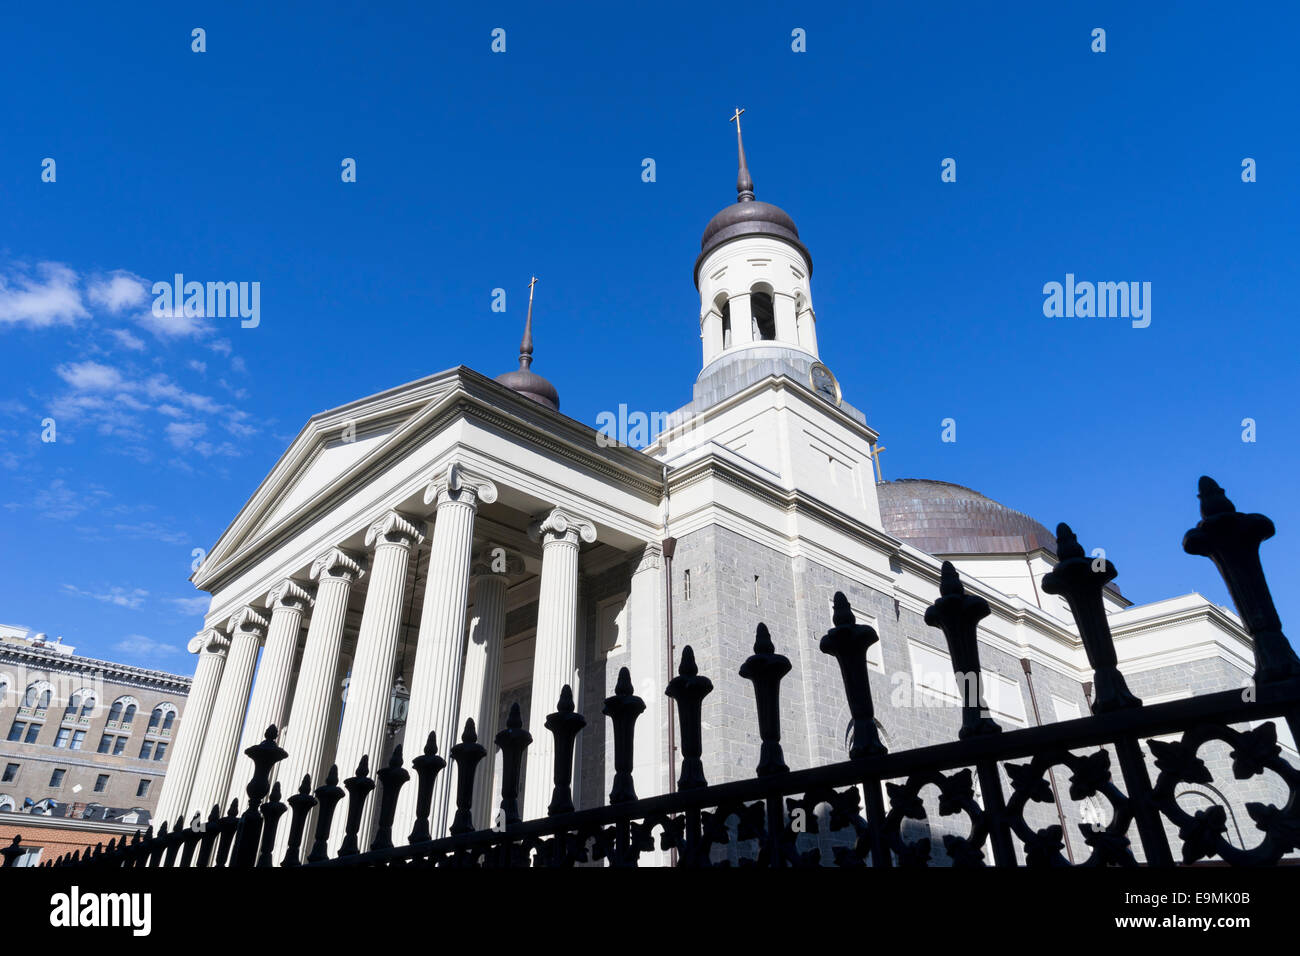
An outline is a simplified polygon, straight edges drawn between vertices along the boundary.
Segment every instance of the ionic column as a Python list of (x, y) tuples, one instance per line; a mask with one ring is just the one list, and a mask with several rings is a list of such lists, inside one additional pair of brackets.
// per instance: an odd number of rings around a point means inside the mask
[[(490, 503), (497, 499), (497, 487), (488, 479), (470, 474), (454, 462), (428, 485), (424, 497), (425, 504), (436, 503), (429, 563), (411, 683), (411, 695), (404, 740), (412, 758), (420, 753), (431, 730), (436, 733), (439, 752), (445, 756), (458, 738), (456, 723), (460, 704), (464, 641), (474, 521), (479, 500)], [(429, 828), (435, 837), (445, 836), (448, 827), (452, 772), (441, 774), (434, 789)], [(416, 787), (406, 787), (400, 796), (395, 823), (401, 835), (408, 833), (415, 817)]]
[(596, 536), (594, 527), (590, 522), (556, 508), (531, 526), (530, 535), (544, 544), (528, 729), (534, 741), (529, 750), (525, 780), (523, 818), (529, 820), (545, 816), (553, 785), (554, 737), (543, 728), (547, 714), (555, 708), (563, 685), (575, 683), (577, 656), (577, 597), (579, 541), (593, 542)]
[(245, 799), (244, 788), (255, 772), (254, 762), (244, 755), (244, 751), (261, 742), (268, 727), (273, 725), (282, 730), (287, 715), (293, 662), (304, 610), (311, 606), (312, 599), (309, 593), (294, 580), (286, 578), (269, 593), (266, 603), (271, 613), (270, 624), (258, 667), (231, 786), (231, 792), (227, 799)]
[[(395, 511), (389, 511), (367, 530), (365, 545), (374, 548), (370, 582), (366, 596), (336, 755), (341, 780), (355, 773), (362, 756), (369, 755), (372, 775), (382, 764), (395, 671), (403, 598), (411, 548), (424, 540), (424, 534), (412, 520)], [(361, 845), (368, 848), (375, 807), (373, 800), (367, 802), (358, 833)], [(346, 821), (346, 812), (336, 814), (331, 836), (331, 851), (342, 842)]]
[(186, 823), (193, 812), (201, 810), (205, 817), (208, 809), (191, 804), (191, 795), (207, 729), (217, 694), (229, 642), (228, 638), (216, 629), (207, 629), (192, 639), (188, 646), (189, 652), (199, 654), (198, 663), (178, 729), (156, 812), (158, 820), (173, 823), (178, 816), (186, 815)]
[[(460, 714), (455, 726), (463, 727), (467, 719), (474, 719), (479, 741), (492, 741), (498, 731), (506, 609), (507, 575), (524, 571), (523, 560), (497, 546), (488, 544), (472, 568), (474, 589), (473, 610), (466, 647)], [(479, 763), (474, 789), (473, 821), (477, 830), (491, 827), (495, 812), (493, 761), (489, 759)]]
[(220, 805), (223, 813), (226, 808), (245, 714), (260, 645), (268, 625), (266, 618), (250, 607), (244, 607), (231, 618), (229, 627), (230, 645), (210, 720), (196, 776), (193, 805), (205, 813), (215, 804)]
[[(636, 791), (642, 798), (670, 792), (671, 762), (662, 758), (666, 743), (665, 697), (663, 689), (670, 679), (666, 659), (666, 628), (664, 614), (665, 590), (662, 549), (657, 544), (647, 544), (631, 577), (628, 601), (628, 665), (637, 693), (647, 706), (636, 726), (633, 749), (633, 777)], [(668, 865), (667, 852), (656, 850), (642, 856), (641, 865)]]

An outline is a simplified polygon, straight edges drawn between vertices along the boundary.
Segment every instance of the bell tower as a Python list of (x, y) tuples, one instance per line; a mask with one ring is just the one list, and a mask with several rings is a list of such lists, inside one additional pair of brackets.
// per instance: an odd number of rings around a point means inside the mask
[(703, 350), (703, 365), (696, 388), (730, 368), (753, 361), (789, 363), (791, 373), (803, 380), (818, 358), (816, 323), (810, 292), (812, 260), (791, 217), (777, 206), (757, 200), (747, 164), (740, 123), (744, 110), (738, 108), (730, 120), (736, 124), (739, 165), (736, 202), (717, 213), (704, 230), (693, 276), (700, 296), (700, 332)]

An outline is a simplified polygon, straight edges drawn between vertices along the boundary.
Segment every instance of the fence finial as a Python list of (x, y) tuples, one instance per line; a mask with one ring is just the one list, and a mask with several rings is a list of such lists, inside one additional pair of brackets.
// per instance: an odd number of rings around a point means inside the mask
[(486, 755), (486, 749), (478, 743), (475, 724), (472, 718), (467, 718), (460, 743), (452, 747), (450, 755), (456, 766), (457, 777), (456, 810), (449, 832), (453, 835), (470, 832), (475, 829), (472, 820), (472, 805), (475, 774), (479, 763)]
[(699, 789), (707, 786), (702, 763), (702, 700), (715, 689), (710, 679), (699, 674), (693, 650), (689, 644), (683, 648), (677, 676), (670, 681), (665, 691), (666, 696), (676, 701), (681, 729), (681, 746), (682, 758), (680, 775), (677, 784), (679, 790)]
[(777, 654), (768, 629), (764, 623), (758, 623), (756, 630), (754, 652), (742, 665), (739, 671), (741, 677), (750, 680), (754, 687), (761, 742), (759, 762), (755, 773), (759, 776), (788, 772), (780, 742), (780, 723), (779, 702), (780, 682), (793, 667), (787, 657)]
[(446, 760), (437, 753), (436, 733), (431, 731), (426, 740), (422, 754), (411, 762), (418, 776), (416, 806), (416, 818), (408, 838), (408, 843), (420, 843), (431, 839), (429, 819), (434, 785), (439, 774), (446, 766)]
[(376, 781), (369, 775), (369, 754), (364, 754), (361, 758), (355, 775), (346, 779), (343, 784), (347, 790), (349, 799), (344, 839), (337, 854), (340, 857), (353, 855), (359, 853), (358, 835), (367, 799), (376, 786)]
[(280, 864), (283, 868), (301, 866), (301, 843), (309, 810), (317, 806), (317, 800), (311, 791), (311, 774), (304, 774), (297, 793), (290, 797), (288, 802), (292, 815), (286, 853)]
[(641, 697), (635, 695), (629, 669), (623, 666), (619, 672), (613, 695), (605, 699), (602, 714), (610, 718), (613, 725), (614, 759), (615, 772), (609, 796), (610, 805), (637, 800), (632, 772), (634, 752), (635, 721), (647, 708)]
[(376, 833), (369, 850), (386, 849), (393, 847), (392, 828), (396, 812), (396, 807), (401, 788), (410, 780), (410, 774), (403, 766), (403, 751), (402, 744), (396, 744), (387, 765), (375, 774), (381, 787), (380, 805), (377, 818)]
[(1300, 676), (1300, 660), (1285, 637), (1260, 561), (1259, 545), (1276, 533), (1273, 522), (1263, 514), (1239, 514), (1222, 488), (1209, 476), (1201, 476), (1198, 489), (1202, 520), (1184, 535), (1183, 548), (1188, 554), (1209, 557), (1219, 570), (1247, 630), (1254, 640), (1256, 667), (1254, 677), (1257, 685)]
[(1001, 727), (988, 714), (984, 696), (977, 638), (977, 622), (990, 614), (989, 605), (982, 597), (967, 594), (954, 565), (948, 560), (941, 565), (940, 597), (925, 611), (925, 624), (941, 629), (945, 636), (962, 705), (962, 726), (959, 732), (959, 738), (1001, 732)]
[(879, 636), (871, 626), (858, 624), (846, 596), (837, 590), (833, 598), (833, 628), (822, 637), (818, 647), (822, 652), (836, 658), (839, 665), (850, 712), (853, 719), (853, 739), (849, 756), (854, 759), (884, 754), (887, 750), (880, 739), (874, 716), (866, 659), (867, 650), (879, 641)]
[(573, 754), (576, 737), (586, 724), (585, 718), (576, 712), (571, 685), (565, 684), (562, 688), (555, 712), (547, 715), (544, 725), (554, 738), (553, 793), (547, 812), (549, 816), (572, 812), (574, 808), (572, 796)]
[(1106, 585), (1118, 575), (1114, 565), (1103, 557), (1089, 558), (1068, 524), (1061, 523), (1057, 525), (1058, 561), (1054, 569), (1042, 578), (1042, 588), (1046, 593), (1062, 596), (1066, 599), (1079, 631), (1089, 663), (1094, 668), (1094, 698), (1091, 709), (1096, 713), (1141, 706), (1141, 700), (1130, 691), (1122, 674), (1117, 668), (1117, 658), (1104, 604), (1103, 591)]
[(495, 742), (502, 753), (502, 783), (500, 807), (507, 825), (521, 822), (518, 801), (518, 789), (524, 753), (534, 738), (523, 727), (519, 705), (516, 700), (511, 706), (504, 729), (496, 735)]

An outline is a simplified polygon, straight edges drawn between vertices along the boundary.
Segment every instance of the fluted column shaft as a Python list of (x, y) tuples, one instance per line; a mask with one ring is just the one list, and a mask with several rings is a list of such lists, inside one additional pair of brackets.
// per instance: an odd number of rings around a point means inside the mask
[(199, 634), (189, 643), (189, 650), (200, 655), (180, 724), (160, 796), (156, 815), (158, 820), (173, 821), (183, 814), (187, 819), (196, 809), (206, 815), (207, 809), (192, 804), (191, 795), (207, 729), (219, 687), (229, 640), (214, 628)]
[[(454, 464), (427, 486), (424, 503), (436, 503), (428, 570), (411, 684), (411, 695), (404, 740), (424, 742), (432, 730), (440, 747), (445, 753), (455, 740), (460, 702), (465, 630), (474, 525), (478, 501), (496, 501), (496, 486)], [(435, 838), (446, 834), (450, 819), (452, 772), (447, 772), (436, 781), (430, 812), (430, 830)], [(396, 819), (399, 827), (408, 828), (415, 815), (416, 789), (407, 787), (399, 799)]]
[(226, 805), (259, 648), (267, 626), (266, 618), (247, 606), (231, 619), (230, 645), (208, 728), (193, 790), (195, 809), (210, 808), (215, 804)]
[[(293, 694), (288, 718), (293, 724), (291, 740), (285, 745), (289, 755), (281, 771), (286, 791), (296, 790), (304, 775), (310, 775), (313, 788), (322, 785), (333, 757), (331, 743), (335, 732), (340, 694), (338, 674), (350, 590), (363, 572), (360, 564), (354, 557), (334, 547), (318, 557), (311, 568), (311, 577), (319, 582), (298, 678)], [(285, 826), (278, 835), (277, 859), (281, 858), (287, 846), (288, 830)]]
[[(475, 577), (473, 611), (466, 648), (463, 688), (458, 726), (463, 726), (467, 719), (474, 719), (480, 740), (493, 741), (498, 730), (500, 704), (502, 656), (505, 625), (507, 580), (504, 574), (492, 573), (489, 566)], [(495, 807), (494, 794), (493, 761), (487, 759), (479, 765), (475, 782), (473, 805), (473, 823), (478, 830), (491, 826)]]
[(292, 668), (304, 611), (312, 602), (309, 592), (290, 579), (286, 579), (268, 594), (267, 605), (271, 612), (270, 622), (255, 679), (228, 799), (245, 799), (244, 788), (256, 770), (254, 763), (244, 752), (262, 742), (266, 729), (272, 724), (282, 731), (288, 710)]
[[(411, 520), (395, 512), (389, 512), (368, 530), (366, 544), (374, 549), (370, 582), (366, 596), (336, 756), (341, 778), (355, 773), (362, 757), (370, 756), (372, 770), (381, 759), (384, 751), (395, 670), (405, 585), (412, 546), (423, 540), (423, 534)], [(367, 801), (358, 832), (361, 845), (368, 847), (374, 814), (374, 801)], [(346, 813), (335, 816), (330, 843), (332, 853), (342, 843), (346, 822)]]
[(531, 533), (544, 543), (528, 728), (533, 734), (525, 777), (523, 819), (528, 820), (545, 817), (553, 784), (554, 736), (543, 731), (547, 714), (554, 709), (564, 685), (574, 683), (577, 658), (577, 644), (579, 540), (595, 541), (595, 530), (591, 524), (557, 509), (533, 525)]

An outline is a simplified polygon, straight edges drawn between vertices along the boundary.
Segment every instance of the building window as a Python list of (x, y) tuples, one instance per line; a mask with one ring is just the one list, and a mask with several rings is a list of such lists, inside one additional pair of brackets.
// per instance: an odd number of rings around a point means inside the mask
[(15, 763), (7, 763), (3, 772), (3, 776), (0, 778), (0, 782), (12, 782), (16, 777), (17, 772), (19, 768), (19, 764)]
[(137, 789), (137, 798), (142, 798), (147, 796), (152, 781), (148, 779), (141, 779)]
[(123, 726), (129, 727), (133, 721), (137, 708), (135, 704), (131, 703), (126, 708), (122, 718)]
[(152, 749), (152, 742), (146, 740), (142, 745), (139, 755), (139, 759), (146, 760), (150, 758)]
[(774, 340), (776, 335), (773, 298), (771, 293), (765, 292), (752, 292), (750, 298), (753, 321), (753, 332), (755, 340)]
[(7, 740), (12, 742), (21, 741), (26, 725), (24, 721), (15, 720), (12, 725), (8, 735)]
[(162, 726), (163, 733), (169, 733), (173, 728), (176, 716), (176, 711), (168, 711), (165, 717)]
[(127, 737), (119, 737), (115, 740), (112, 752), (112, 756), (118, 756), (122, 754), (125, 748), (127, 741)]
[(57, 748), (67, 748), (72, 731), (68, 728), (60, 728), (53, 745)]
[(111, 735), (105, 734), (102, 736), (98, 746), (97, 753), (102, 754), (107, 754), (112, 746), (114, 739)]
[(52, 788), (57, 788), (61, 787), (67, 770), (61, 768), (53, 770), (49, 785)]
[(35, 743), (43, 725), (39, 723), (32, 723), (28, 725), (24, 741), (26, 743)]
[(82, 730), (78, 730), (73, 733), (70, 749), (75, 751), (83, 749), (83, 745), (86, 735), (86, 731)]
[(109, 774), (98, 774), (94, 787), (94, 792), (101, 793), (105, 791), (109, 778)]
[(154, 733), (160, 728), (163, 717), (163, 711), (160, 706), (152, 711), (147, 730), (148, 733)]
[(685, 601), (691, 601), (691, 573), (689, 569), (685, 569), (684, 574), (683, 593)]
[(107, 719), (110, 721), (117, 721), (121, 719), (123, 707), (123, 703), (119, 700), (112, 705)]
[(16, 812), (17, 806), (15, 799), (11, 796), (7, 794), (0, 794), (0, 812)]
[(164, 742), (161, 742), (156, 745), (153, 760), (158, 761), (163, 759), (167, 750), (168, 745)]

